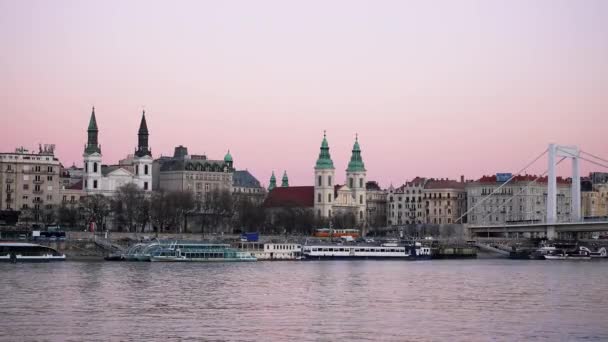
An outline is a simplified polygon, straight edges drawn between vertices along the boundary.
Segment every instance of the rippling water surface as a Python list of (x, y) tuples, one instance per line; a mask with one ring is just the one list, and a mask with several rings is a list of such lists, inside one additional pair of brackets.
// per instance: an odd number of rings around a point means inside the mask
[(409, 262), (401, 261), (331, 261), (204, 264), (73, 262), (42, 264), (0, 264), (0, 340), (12, 341), (144, 340), (149, 341), (184, 340), (247, 341), (413, 341), (442, 340), (446, 341), (527, 340), (608, 340), (608, 261), (579, 262), (496, 260), (470, 260)]

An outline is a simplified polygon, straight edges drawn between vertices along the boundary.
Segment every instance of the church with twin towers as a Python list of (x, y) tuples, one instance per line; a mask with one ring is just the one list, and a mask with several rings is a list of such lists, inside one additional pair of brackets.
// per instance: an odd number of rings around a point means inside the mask
[(289, 186), (286, 175), (283, 176), (283, 183), (281, 187), (276, 187), (276, 179), (273, 172), (270, 182), (269, 193), (263, 207), (271, 210), (271, 219), (274, 213), (288, 207), (296, 207), (314, 211), (315, 216), (319, 218), (328, 219), (338, 215), (351, 214), (355, 217), (357, 224), (364, 225), (366, 221), (366, 169), (361, 154), (361, 150), (357, 136), (352, 148), (350, 160), (345, 171), (345, 184), (337, 184), (335, 166), (330, 153), (330, 149), (327, 137), (324, 132), (318, 157), (314, 166), (314, 186)]

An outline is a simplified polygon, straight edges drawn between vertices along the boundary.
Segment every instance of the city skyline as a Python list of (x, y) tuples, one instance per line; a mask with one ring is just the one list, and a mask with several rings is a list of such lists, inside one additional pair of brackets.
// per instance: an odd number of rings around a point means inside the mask
[[(608, 24), (602, 19), (608, 5), (602, 2), (543, 1), (532, 4), (525, 2), (444, 2), (440, 12), (430, 3), (386, 2), (379, 6), (367, 6), (368, 2), (289, 4), (270, 1), (253, 4), (203, 4), (195, 2), (173, 7), (161, 2), (72, 3), (63, 7), (57, 3), (0, 1), (0, 41), (9, 53), (0, 58), (0, 79), (1, 149), (7, 153), (20, 146), (35, 148), (38, 143), (56, 143), (58, 156), (65, 166), (82, 165), (82, 153), (91, 106), (96, 106), (104, 162), (115, 163), (134, 151), (141, 112), (145, 106), (154, 157), (172, 154), (174, 146), (186, 145), (191, 153), (221, 159), (229, 148), (238, 169), (248, 169), (265, 185), (273, 169), (278, 175), (287, 170), (292, 186), (313, 184), (311, 173), (325, 129), (340, 183), (357, 133), (369, 177), (385, 187), (419, 176), (459, 179), (460, 174), (471, 179), (498, 172), (515, 172), (552, 143), (579, 145), (584, 150), (604, 156), (608, 79)], [(541, 173), (547, 168), (544, 158), (529, 173)], [(582, 162), (582, 175), (598, 168)], [(569, 165), (563, 164), (559, 174), (569, 177)]]

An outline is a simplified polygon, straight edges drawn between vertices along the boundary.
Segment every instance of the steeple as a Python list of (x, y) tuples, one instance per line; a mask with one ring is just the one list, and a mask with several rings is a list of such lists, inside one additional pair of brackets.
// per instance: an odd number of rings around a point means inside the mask
[(87, 154), (100, 153), (102, 152), (98, 143), (98, 129), (96, 121), (95, 113), (95, 109), (93, 106), (87, 133), (88, 137), (84, 152)]
[(230, 150), (229, 149), (224, 157), (224, 161), (226, 165), (230, 168), (234, 167), (233, 166), (233, 158), (230, 152)]
[(140, 123), (140, 127), (138, 133), (138, 147), (135, 154), (138, 157), (151, 156), (151, 151), (148, 145), (148, 140), (149, 134), (145, 117), (145, 109), (142, 113), (142, 118)]
[(273, 170), (272, 172), (272, 176), (271, 174), (268, 190), (269, 191), (273, 190), (276, 186), (276, 178)]
[(353, 146), (351, 158), (346, 171), (349, 172), (366, 172), (365, 167), (361, 156), (361, 152), (360, 147), (358, 141), (358, 135), (356, 135), (356, 139), (354, 144)]
[(281, 187), (289, 187), (289, 182), (288, 177), (286, 171), (284, 171), (284, 174), (283, 174)]
[(315, 169), (334, 169), (333, 161), (332, 160), (329, 151), (329, 146), (326, 137), (326, 133), (324, 130), (324, 138), (323, 138), (320, 150), (319, 156), (316, 163)]

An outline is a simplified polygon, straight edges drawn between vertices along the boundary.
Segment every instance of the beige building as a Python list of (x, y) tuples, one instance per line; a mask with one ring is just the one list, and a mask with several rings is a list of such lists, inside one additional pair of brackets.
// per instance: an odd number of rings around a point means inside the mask
[(153, 188), (169, 191), (192, 191), (197, 201), (203, 201), (209, 197), (213, 191), (227, 191), (232, 193), (233, 181), (233, 162), (230, 153), (225, 156), (224, 160), (210, 160), (204, 155), (189, 155), (186, 147), (182, 146), (177, 146), (173, 157), (162, 157), (154, 161), (153, 168)]
[[(486, 200), (482, 200), (499, 188), (509, 177), (501, 179), (501, 174), (493, 176), (485, 176), (478, 180), (466, 183), (467, 206), (471, 211), (467, 216), (468, 223), (474, 225), (510, 223), (540, 223), (546, 221), (547, 177), (543, 177), (534, 182), (537, 176), (530, 175), (516, 176), (512, 181)], [(571, 204), (571, 180), (557, 177), (557, 222), (566, 222), (570, 220)]]
[(377, 182), (373, 181), (368, 181), (366, 184), (366, 195), (367, 199), (366, 204), (367, 204), (366, 208), (368, 221), (368, 225), (372, 227), (382, 227), (386, 226), (387, 222), (387, 199), (388, 191), (381, 189)]
[(14, 153), (0, 153), (0, 210), (13, 210), (30, 211), (33, 221), (40, 221), (40, 212), (45, 209), (52, 209), (59, 201), (60, 179), (60, 172), (61, 166), (59, 161), (54, 155), (54, 145), (41, 145), (38, 153), (31, 153), (23, 148), (16, 149)]
[(581, 194), (582, 199), (581, 201), (582, 209), (582, 213), (584, 218), (606, 218), (608, 215), (608, 184), (597, 184), (599, 185), (594, 185), (592, 191), (583, 191)]
[(427, 181), (422, 192), (425, 211), (425, 223), (434, 224), (443, 224), (464, 223), (457, 220), (466, 212), (467, 203), (464, 177), (462, 177), (460, 182), (454, 180), (442, 179), (431, 179)]
[(238, 202), (241, 198), (245, 198), (249, 200), (253, 203), (257, 205), (261, 205), (266, 197), (266, 189), (262, 187), (259, 181), (247, 170), (243, 170), (239, 171), (233, 171), (233, 188), (232, 192), (235, 202)]
[(426, 222), (425, 216), (426, 210), (423, 204), (423, 196), (422, 192), (427, 181), (427, 178), (417, 177), (411, 181), (406, 183), (398, 188), (395, 188), (391, 185), (388, 190), (387, 209), (387, 221), (388, 225), (420, 224)]

